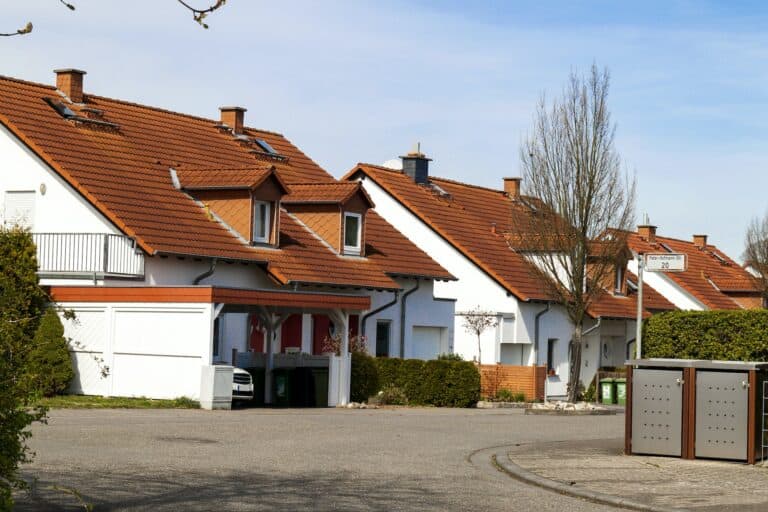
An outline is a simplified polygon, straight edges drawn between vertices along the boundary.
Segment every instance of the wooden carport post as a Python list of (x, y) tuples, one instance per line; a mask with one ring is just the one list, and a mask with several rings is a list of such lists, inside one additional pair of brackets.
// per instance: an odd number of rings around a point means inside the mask
[(266, 326), (267, 333), (265, 340), (265, 345), (266, 359), (264, 381), (265, 379), (264, 400), (265, 404), (272, 404), (272, 373), (274, 365), (274, 345), (277, 328), (287, 319), (288, 315), (274, 314), (271, 309), (263, 306), (257, 306), (256, 309), (261, 325)]

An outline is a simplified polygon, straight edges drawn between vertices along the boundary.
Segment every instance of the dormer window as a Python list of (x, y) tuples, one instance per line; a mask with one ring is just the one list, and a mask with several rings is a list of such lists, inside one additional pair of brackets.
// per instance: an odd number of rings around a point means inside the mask
[(254, 200), (253, 203), (253, 228), (252, 241), (259, 243), (269, 243), (271, 238), (271, 215), (272, 205), (270, 202)]
[(344, 252), (347, 253), (360, 254), (361, 248), (362, 215), (357, 213), (345, 212), (344, 215), (344, 232), (343, 236), (344, 242)]
[(624, 292), (624, 269), (621, 265), (616, 267), (614, 289), (615, 294), (622, 295)]

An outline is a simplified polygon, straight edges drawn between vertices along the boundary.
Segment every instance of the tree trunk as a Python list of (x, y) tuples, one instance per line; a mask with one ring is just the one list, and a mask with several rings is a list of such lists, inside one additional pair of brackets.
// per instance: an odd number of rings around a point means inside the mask
[(482, 364), (481, 351), (481, 336), (479, 333), (477, 337), (478, 341), (478, 364)]
[(569, 380), (567, 398), (568, 402), (576, 402), (578, 398), (581, 368), (582, 354), (582, 324), (580, 323), (575, 326), (573, 336), (570, 360)]

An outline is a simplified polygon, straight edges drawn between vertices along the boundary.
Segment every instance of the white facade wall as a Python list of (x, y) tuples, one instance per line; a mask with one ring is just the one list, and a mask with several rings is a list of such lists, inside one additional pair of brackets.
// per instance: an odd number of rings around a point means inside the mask
[[(76, 373), (70, 391), (75, 393), (114, 396), (141, 396), (170, 399), (183, 396), (195, 399), (199, 398), (202, 365), (211, 365), (213, 310), (212, 304), (150, 303), (111, 303), (106, 305), (86, 303), (64, 303), (61, 307), (74, 311), (76, 316), (74, 320), (62, 319), (66, 336), (69, 340)], [(106, 377), (100, 373), (108, 367)]]
[[(643, 273), (643, 281), (652, 287), (675, 306), (682, 310), (704, 311), (708, 309), (705, 305), (670, 279), (662, 272), (646, 272)], [(638, 275), (638, 268), (637, 261), (636, 256), (628, 262), (628, 269), (636, 275)]]

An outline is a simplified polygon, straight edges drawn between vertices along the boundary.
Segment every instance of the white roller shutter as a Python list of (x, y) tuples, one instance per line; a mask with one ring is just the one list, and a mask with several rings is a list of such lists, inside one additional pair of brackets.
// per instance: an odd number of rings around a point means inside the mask
[(414, 326), (412, 340), (412, 357), (416, 359), (421, 359), (425, 360), (436, 359), (440, 353), (442, 328), (436, 327), (432, 327)]
[(30, 229), (33, 227), (34, 217), (35, 191), (6, 191), (4, 199), (4, 222), (7, 226), (16, 225)]

